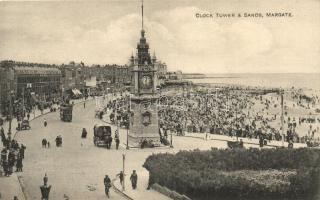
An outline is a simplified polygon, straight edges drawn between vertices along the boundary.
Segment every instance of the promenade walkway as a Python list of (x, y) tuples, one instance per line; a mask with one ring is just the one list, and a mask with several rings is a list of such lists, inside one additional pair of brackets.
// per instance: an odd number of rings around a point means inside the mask
[[(123, 192), (127, 197), (128, 195), (131, 199), (138, 200), (142, 200), (146, 199), (151, 200), (170, 200), (170, 198), (156, 191), (151, 189), (147, 190), (149, 178), (149, 173), (146, 169), (142, 167), (136, 168), (132, 166), (127, 166), (127, 168), (135, 169), (137, 170), (138, 178), (138, 183), (137, 187), (134, 191), (131, 186), (130, 177), (132, 171), (128, 171), (124, 173), (126, 174), (125, 181), (125, 188), (124, 192), (122, 189), (122, 185), (120, 183), (119, 178), (114, 182), (114, 186), (119, 190)], [(142, 152), (143, 155), (139, 155), (139, 150), (137, 149), (132, 149), (128, 151), (133, 153), (137, 160), (142, 160), (144, 163), (145, 157), (145, 152)], [(126, 137), (122, 137), (125, 136), (126, 129), (119, 128), (120, 134), (120, 140), (122, 141), (126, 141)], [(102, 121), (111, 124), (110, 121), (109, 117), (110, 111), (108, 111), (103, 117)], [(165, 149), (161, 150), (158, 151), (168, 151)], [(114, 124), (111, 126), (115, 128)], [(125, 145), (121, 145), (124, 147), (125, 149)], [(150, 155), (152, 151), (150, 149)], [(130, 157), (130, 153), (126, 153), (129, 155)], [(154, 151), (157, 152), (157, 150)]]
[[(212, 134), (207, 133), (207, 139), (206, 137), (206, 133), (193, 133), (185, 132), (184, 138), (185, 137), (191, 137), (205, 140), (209, 140), (228, 141), (237, 141), (236, 137), (232, 137), (224, 135)], [(284, 142), (282, 145), (282, 141), (278, 141), (272, 140), (270, 142), (268, 141), (267, 145), (264, 146), (271, 147), (282, 147), (284, 144), (284, 147), (288, 147), (288, 142)], [(257, 139), (252, 139), (240, 137), (239, 136), (238, 140), (242, 139), (243, 143), (249, 145), (258, 145), (259, 147), (259, 140)], [(294, 148), (299, 148), (306, 147), (308, 146), (304, 143), (295, 143), (293, 144)]]
[(14, 198), (14, 196), (17, 196), (19, 200), (25, 200), (25, 196), (24, 195), (18, 179), (17, 174), (13, 173), (10, 177), (0, 177), (0, 199), (6, 200), (10, 200)]
[[(14, 173), (9, 177), (3, 177), (5, 176), (0, 177), (0, 195), (1, 193), (0, 199), (8, 200), (13, 199), (14, 196), (17, 196), (19, 200), (25, 200), (25, 197), (22, 190), (18, 177), (16, 173)], [(11, 131), (12, 133), (12, 138), (14, 138), (17, 133), (16, 128), (18, 124), (16, 118), (14, 118), (11, 125), (12, 129)], [(30, 120), (32, 120), (42, 115), (40, 110), (36, 109), (35, 112), (30, 115)], [(3, 125), (4, 131), (5, 129), (5, 134), (7, 134), (9, 126), (9, 122), (5, 121)], [(42, 113), (45, 114), (49, 113), (50, 111), (49, 109), (45, 109)], [(0, 149), (4, 148), (3, 147), (2, 141), (0, 144)], [(28, 150), (27, 148), (26, 151)]]
[[(17, 196), (19, 200), (24, 200), (26, 199), (24, 194), (17, 174), (15, 173), (14, 173), (9, 177), (0, 176), (0, 200), (4, 199), (5, 200), (10, 200), (14, 198), (14, 196)], [(30, 113), (30, 118), (29, 120), (31, 121), (37, 118), (46, 114), (50, 113), (50, 109), (48, 108), (49, 109), (44, 109), (43, 112), (37, 109)], [(20, 132), (16, 131), (16, 127), (19, 125), (15, 117), (12, 121), (11, 128), (12, 135), (11, 136), (13, 140), (14, 138)], [(9, 129), (9, 122), (5, 120), (3, 126), (6, 136), (7, 138), (8, 127)], [(72, 100), (75, 104), (83, 102), (83, 101), (84, 100), (81, 99), (77, 100)], [(1, 141), (0, 143), (0, 149), (4, 148), (3, 147), (3, 145)], [(58, 106), (54, 104), (53, 108), (58, 108)], [(1, 166), (0, 172), (2, 172), (2, 168)], [(28, 150), (28, 145), (26, 150), (27, 152)], [(55, 112), (59, 112), (58, 110)], [(91, 100), (91, 97), (90, 99), (87, 100)], [(40, 188), (39, 191), (40, 193)]]
[(145, 169), (146, 173), (141, 173), (141, 171), (139, 172), (138, 183), (137, 187), (134, 191), (132, 188), (130, 180), (130, 171), (127, 175), (125, 184), (125, 188), (124, 192), (122, 189), (122, 185), (120, 183), (119, 178), (115, 181), (114, 182), (114, 187), (115, 187), (124, 194), (130, 198), (127, 199), (138, 200), (146, 200), (144, 199), (153, 200), (170, 200), (172, 199), (154, 190), (150, 189), (151, 190), (146, 190), (146, 189), (148, 185), (148, 178), (149, 176), (147, 170), (146, 171)]

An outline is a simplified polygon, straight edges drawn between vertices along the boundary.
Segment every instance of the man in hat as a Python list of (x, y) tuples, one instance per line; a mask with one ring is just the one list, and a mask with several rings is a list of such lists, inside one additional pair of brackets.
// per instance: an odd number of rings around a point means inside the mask
[(120, 142), (119, 136), (117, 134), (115, 137), (116, 147), (117, 151), (118, 150)]
[(130, 177), (131, 182), (132, 186), (132, 190), (133, 188), (135, 190), (137, 186), (137, 179), (138, 179), (137, 175), (136, 170), (133, 170), (133, 171)]
[(109, 194), (109, 190), (111, 186), (111, 181), (109, 177), (107, 176), (109, 175), (105, 175), (104, 181), (105, 189), (105, 193), (108, 198), (110, 198)]
[(85, 128), (83, 128), (81, 138), (86, 138), (87, 136), (87, 132)]
[(123, 171), (120, 171), (120, 173), (116, 175), (119, 176), (121, 186), (122, 185), (123, 185), (124, 178), (124, 174)]
[(44, 120), (44, 126), (45, 128), (47, 126), (47, 122), (45, 118)]
[(18, 154), (18, 157), (16, 163), (16, 172), (22, 172), (23, 165), (22, 158), (20, 154)]
[(16, 157), (13, 150), (10, 150), (8, 154), (8, 166), (9, 174), (11, 175), (13, 172), (13, 166), (14, 166), (16, 161)]
[(19, 150), (19, 153), (22, 159), (24, 159), (24, 157), (26, 146), (25, 147), (22, 143), (21, 146)]
[(47, 144), (47, 140), (44, 138), (42, 141), (42, 148), (46, 148)]

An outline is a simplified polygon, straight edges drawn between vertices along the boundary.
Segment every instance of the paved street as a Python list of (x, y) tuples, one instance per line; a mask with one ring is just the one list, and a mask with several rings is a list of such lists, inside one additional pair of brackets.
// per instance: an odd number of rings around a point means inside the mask
[[(105, 149), (94, 147), (92, 140), (92, 129), (94, 124), (99, 123), (99, 121), (94, 119), (94, 101), (89, 101), (85, 110), (81, 104), (74, 107), (73, 123), (61, 122), (59, 118), (59, 112), (49, 114), (31, 122), (32, 130), (19, 132), (16, 137), (19, 142), (23, 142), (27, 147), (24, 163), (24, 172), (18, 175), (22, 176), (27, 199), (39, 199), (40, 195), (40, 191), (39, 186), (43, 183), (42, 178), (46, 172), (49, 178), (49, 182), (52, 186), (51, 199), (101, 199), (105, 198), (103, 182), (104, 175), (108, 174), (112, 176), (118, 172), (122, 165), (121, 151), (109, 151)], [(55, 137), (60, 134), (63, 138), (63, 146), (60, 148), (55, 147)], [(89, 134), (87, 139), (81, 139), (80, 136), (83, 126), (87, 129)], [(41, 141), (45, 137), (51, 144), (49, 149), (42, 148)], [(112, 199), (122, 199), (116, 194), (112, 193)], [(44, 117), (48, 122), (46, 129), (43, 124)]]
[[(27, 199), (39, 199), (40, 195), (40, 191), (39, 186), (43, 183), (42, 179), (45, 173), (47, 173), (52, 189), (50, 195), (52, 199), (105, 199), (103, 180), (105, 174), (107, 174), (112, 178), (122, 170), (122, 154), (126, 152), (124, 145), (117, 151), (113, 145), (112, 150), (94, 147), (92, 139), (93, 135), (92, 129), (94, 125), (102, 122), (94, 117), (94, 101), (86, 102), (86, 107), (84, 110), (82, 102), (74, 107), (73, 123), (61, 122), (59, 118), (59, 112), (49, 114), (41, 117), (31, 122), (32, 130), (18, 132), (16, 138), (19, 142), (24, 143), (27, 147), (25, 155), (23, 172), (14, 174), (20, 176)], [(141, 191), (146, 192), (150, 195), (150, 199), (168, 199), (154, 191), (149, 191), (145, 190), (148, 179), (142, 166), (145, 159), (151, 152), (148, 150), (136, 151), (138, 150), (130, 150), (127, 154), (126, 170), (137, 169), (138, 173), (142, 170), (144, 171), (139, 178), (139, 183), (144, 184), (139, 186), (137, 192)], [(63, 145), (60, 149), (55, 146), (55, 137), (61, 135), (63, 139)], [(50, 149), (42, 148), (41, 141), (45, 137), (50, 143)], [(87, 139), (80, 139), (81, 132), (84, 127), (87, 129), (88, 133)], [(111, 195), (111, 199), (124, 199), (112, 191)], [(48, 126), (44, 128), (43, 123), (44, 117), (48, 122)], [(136, 199), (144, 199), (140, 195)], [(126, 132), (120, 131), (121, 135)]]
[[(125, 149), (126, 134), (126, 130), (120, 128), (120, 135), (121, 145), (119, 150), (115, 150), (114, 142), (111, 150), (95, 147), (93, 143), (93, 125), (104, 123), (94, 116), (95, 101), (92, 100), (86, 103), (86, 109), (81, 102), (74, 107), (72, 123), (64, 122), (60, 121), (59, 112), (51, 113), (40, 117), (31, 122), (31, 131), (22, 131), (17, 133), (16, 139), (27, 146), (23, 172), (21, 173), (16, 173), (21, 179), (27, 199), (39, 199), (40, 195), (40, 191), (39, 186), (43, 183), (42, 179), (46, 172), (49, 178), (49, 182), (52, 186), (51, 199), (105, 199), (103, 180), (104, 175), (108, 174), (112, 178), (122, 170), (122, 154), (126, 154), (125, 171), (127, 175), (125, 192), (135, 199), (161, 199), (166, 200), (168, 198), (152, 190), (146, 190), (148, 181), (148, 172), (142, 166), (146, 158), (152, 153), (169, 152), (174, 153), (180, 150), (188, 150), (197, 148), (203, 150), (210, 149), (211, 147), (226, 148), (226, 141), (206, 140), (188, 137), (181, 137), (173, 136), (173, 142), (174, 148), (148, 149), (130, 149), (129, 151)], [(137, 170), (138, 176), (138, 189), (134, 191), (131, 189), (129, 177), (133, 169)], [(55, 146), (55, 137), (61, 135), (63, 139), (63, 145), (60, 149)], [(50, 149), (42, 148), (41, 141), (45, 137), (50, 143)], [(82, 128), (86, 128), (88, 132), (87, 139), (80, 139)], [(123, 197), (111, 191), (111, 199), (123, 199)], [(43, 123), (44, 118), (48, 121), (48, 126), (44, 128)], [(117, 127), (112, 126), (113, 134)], [(119, 183), (115, 185), (120, 187)]]

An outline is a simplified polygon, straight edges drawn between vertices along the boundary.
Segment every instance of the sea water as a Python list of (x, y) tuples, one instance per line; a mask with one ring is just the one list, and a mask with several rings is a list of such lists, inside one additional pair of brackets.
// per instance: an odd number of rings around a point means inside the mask
[(284, 89), (293, 87), (296, 88), (320, 90), (320, 73), (284, 73), (278, 74), (280, 73), (270, 74), (253, 74), (247, 73), (245, 74), (206, 74), (206, 77), (201, 79), (188, 79), (196, 83), (224, 84), (231, 85), (238, 85), (254, 87), (276, 88), (280, 88), (280, 87)]

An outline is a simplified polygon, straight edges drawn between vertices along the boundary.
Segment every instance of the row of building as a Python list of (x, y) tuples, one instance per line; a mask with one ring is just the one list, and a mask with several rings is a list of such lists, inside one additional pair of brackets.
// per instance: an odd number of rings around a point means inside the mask
[[(83, 63), (70, 62), (69, 64), (55, 65), (32, 63), (9, 61), (4, 61), (0, 62), (0, 113), (7, 112), (9, 95), (14, 95), (15, 99), (31, 98), (38, 102), (43, 102), (51, 100), (76, 91), (77, 94), (82, 93), (88, 93), (88, 91), (98, 91), (111, 92), (116, 90), (129, 88), (131, 83), (131, 65), (135, 58), (132, 55), (127, 65), (97, 65), (87, 66)], [(172, 78), (172, 73), (167, 73), (167, 68), (166, 64), (156, 60), (155, 54), (152, 58), (156, 61), (158, 70), (157, 72), (159, 79), (159, 85), (163, 84), (166, 78)]]

